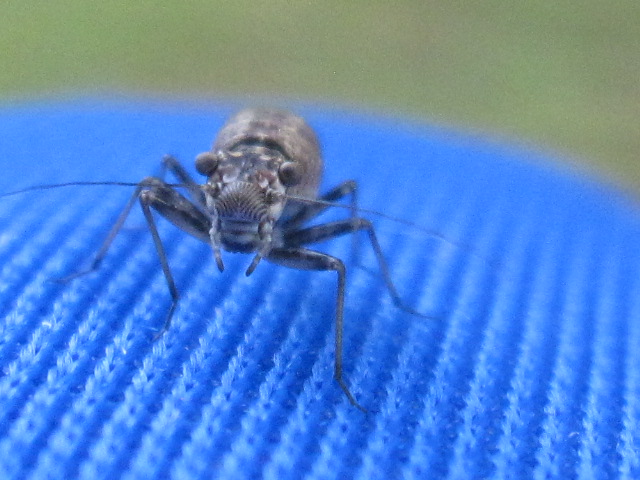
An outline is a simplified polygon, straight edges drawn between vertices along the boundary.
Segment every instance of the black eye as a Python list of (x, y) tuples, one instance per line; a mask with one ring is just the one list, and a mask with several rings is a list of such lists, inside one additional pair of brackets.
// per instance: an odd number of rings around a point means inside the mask
[(300, 165), (296, 162), (284, 162), (280, 167), (278, 173), (280, 180), (284, 186), (291, 186), (296, 184), (300, 182), (302, 174)]
[(214, 153), (210, 152), (205, 152), (200, 154), (196, 156), (195, 164), (196, 170), (201, 174), (208, 177), (212, 175), (216, 169), (218, 165), (218, 157)]

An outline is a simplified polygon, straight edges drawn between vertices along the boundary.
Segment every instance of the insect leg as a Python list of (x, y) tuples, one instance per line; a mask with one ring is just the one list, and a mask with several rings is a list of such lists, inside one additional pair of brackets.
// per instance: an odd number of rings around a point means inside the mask
[[(90, 273), (98, 269), (113, 241), (121, 229), (133, 206), (137, 198), (139, 198), (142, 190), (150, 185), (154, 184), (154, 177), (147, 177), (139, 183), (137, 187), (131, 196), (106, 237), (91, 263), (87, 268), (74, 272), (61, 278), (55, 279), (56, 282), (62, 283), (66, 283), (76, 278)], [(198, 185), (175, 157), (170, 156), (166, 156), (162, 159), (160, 174), (160, 179), (164, 179), (167, 170), (169, 170), (180, 182), (184, 184), (189, 191), (195, 203), (200, 206), (204, 206), (204, 196)]]
[(88, 274), (98, 269), (107, 252), (113, 241), (121, 229), (135, 202), (144, 186), (145, 179), (138, 185), (131, 196), (112, 227), (106, 237), (91, 263), (87, 268), (75, 272), (61, 278), (55, 279), (56, 282), (65, 283), (71, 280), (86, 274)]
[(320, 271), (334, 271), (338, 274), (337, 289), (336, 312), (335, 355), (334, 377), (351, 404), (366, 413), (366, 410), (355, 400), (342, 376), (343, 364), (343, 325), (346, 269), (343, 262), (339, 259), (323, 253), (301, 248), (273, 248), (265, 259), (273, 263), (297, 269)]
[(351, 219), (333, 222), (298, 230), (284, 231), (284, 243), (285, 247), (296, 247), (329, 239), (348, 234), (355, 233), (362, 230), (366, 231), (377, 260), (381, 273), (392, 300), (396, 307), (408, 313), (425, 318), (432, 318), (419, 312), (405, 304), (394, 285), (390, 273), (389, 268), (379, 243), (372, 224), (367, 220), (359, 217), (355, 217)]
[(179, 299), (179, 294), (168, 263), (167, 256), (156, 226), (151, 207), (177, 227), (206, 243), (209, 243), (209, 232), (211, 224), (209, 218), (204, 214), (192, 203), (174, 189), (165, 184), (162, 180), (153, 177), (147, 180), (146, 189), (141, 192), (139, 196), (142, 209), (150, 230), (166, 281), (171, 295), (172, 303), (168, 312), (162, 329), (154, 335), (154, 340), (163, 335), (169, 328), (171, 320)]
[(156, 340), (166, 332), (170, 326), (171, 320), (179, 299), (179, 294), (169, 266), (164, 248), (160, 237), (150, 208), (157, 200), (150, 190), (141, 192), (139, 198), (141, 207), (151, 233), (156, 250), (158, 254), (163, 272), (168, 286), (172, 301), (164, 323), (162, 328), (155, 334), (153, 339)]
[(208, 244), (211, 223), (208, 217), (186, 198), (159, 178), (155, 177), (148, 177), (140, 182), (110, 231), (91, 264), (87, 269), (76, 272), (57, 281), (64, 282), (96, 270), (105, 256), (114, 239), (122, 227), (136, 200), (139, 199), (144, 215), (151, 233), (170, 292), (172, 303), (162, 329), (155, 335), (154, 340), (162, 335), (168, 328), (179, 298), (178, 292), (170, 270), (166, 256), (151, 210), (154, 209), (177, 227)]
[[(332, 189), (324, 194), (319, 199), (326, 202), (334, 202), (350, 195), (350, 216), (351, 220), (355, 220), (358, 207), (357, 194), (357, 182), (353, 180), (347, 180)], [(327, 209), (331, 207), (331, 205), (316, 203), (309, 203), (304, 205), (300, 211), (282, 224), (282, 229), (289, 230), (300, 227), (304, 223), (319, 215)], [(353, 263), (359, 256), (359, 239), (356, 235), (352, 237), (351, 260)]]
[(176, 179), (186, 187), (193, 201), (200, 207), (205, 208), (205, 198), (200, 186), (191, 176), (180, 162), (174, 157), (170, 155), (167, 155), (162, 158), (160, 178), (164, 179), (166, 170), (171, 172)]

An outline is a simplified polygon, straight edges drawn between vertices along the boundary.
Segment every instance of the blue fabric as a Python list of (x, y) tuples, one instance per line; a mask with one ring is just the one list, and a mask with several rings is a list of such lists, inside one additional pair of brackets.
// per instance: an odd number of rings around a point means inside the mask
[[(333, 379), (335, 274), (296, 271), (262, 262), (250, 278), (243, 276), (251, 256), (224, 254), (226, 272), (218, 273), (209, 248), (163, 221), (158, 222), (182, 298), (170, 330), (155, 343), (150, 340), (164, 320), (170, 297), (141, 212), (134, 211), (98, 272), (63, 285), (48, 281), (79, 269), (91, 259), (132, 190), (125, 187), (73, 187), (0, 198), (0, 478), (177, 479), (216, 478), (500, 479), (515, 478), (640, 478), (640, 220), (636, 205), (613, 189), (550, 164), (542, 153), (427, 126), (316, 109), (300, 109), (321, 137), (326, 162), (325, 190), (350, 177), (359, 180), (361, 206), (416, 223), (421, 229), (371, 215), (403, 299), (434, 318), (426, 320), (398, 311), (390, 301), (364, 236), (358, 265), (348, 261), (345, 339), (345, 379), (368, 415), (351, 406)], [(80, 180), (136, 181), (157, 171), (162, 154), (173, 153), (192, 169), (194, 155), (207, 149), (232, 105), (69, 102), (5, 107), (0, 112), (0, 193), (35, 184)], [(317, 247), (347, 260), (351, 245), (347, 237)], [(348, 212), (336, 209), (318, 220), (344, 217)]]

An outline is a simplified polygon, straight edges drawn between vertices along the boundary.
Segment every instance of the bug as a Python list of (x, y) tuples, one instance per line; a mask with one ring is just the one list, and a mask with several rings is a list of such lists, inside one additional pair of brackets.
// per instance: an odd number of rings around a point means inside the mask
[[(171, 303), (162, 327), (153, 339), (161, 337), (170, 327), (172, 318), (179, 301), (179, 295), (156, 224), (154, 211), (180, 229), (211, 246), (216, 265), (221, 272), (224, 268), (223, 252), (252, 254), (253, 258), (245, 272), (248, 277), (263, 259), (275, 264), (297, 269), (317, 271), (333, 271), (336, 275), (335, 336), (334, 378), (352, 405), (364, 411), (351, 392), (343, 377), (343, 340), (346, 270), (344, 262), (339, 258), (308, 248), (310, 244), (361, 231), (366, 232), (388, 292), (397, 307), (411, 314), (428, 317), (405, 305), (395, 287), (386, 261), (371, 222), (357, 215), (357, 183), (349, 179), (319, 196), (323, 165), (318, 140), (313, 130), (301, 117), (289, 112), (271, 109), (245, 109), (231, 117), (219, 132), (211, 149), (196, 156), (195, 169), (207, 179), (201, 184), (195, 181), (183, 166), (172, 156), (163, 157), (160, 175), (145, 178), (137, 184), (114, 182), (73, 182), (69, 185), (99, 184), (135, 185), (135, 189), (88, 267), (57, 280), (64, 282), (97, 270), (136, 202), (140, 204), (157, 252), (171, 298)], [(346, 219), (308, 226), (309, 222), (340, 200), (350, 197), (350, 215)], [(21, 191), (64, 186), (59, 184), (27, 188)], [(169, 173), (180, 183), (172, 185), (164, 179)], [(186, 196), (178, 191), (178, 187), (186, 189)]]

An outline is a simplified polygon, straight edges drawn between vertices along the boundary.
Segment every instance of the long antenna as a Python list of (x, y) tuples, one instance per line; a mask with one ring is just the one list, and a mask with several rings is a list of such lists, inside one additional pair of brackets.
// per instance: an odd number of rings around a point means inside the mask
[[(470, 245), (452, 240), (440, 233), (404, 219), (375, 210), (360, 207), (356, 207), (346, 204), (310, 198), (287, 194), (282, 194), (283, 197), (296, 201), (313, 204), (324, 205), (328, 207), (342, 208), (372, 215), (387, 219), (400, 224), (408, 226), (427, 235), (441, 240), (454, 246), (468, 251), (473, 254), (473, 249)], [(46, 184), (34, 185), (20, 189), (0, 194), (0, 198), (8, 197), (34, 191), (45, 190), (68, 187), (79, 186), (112, 186), (135, 187), (139, 186), (140, 182), (102, 181), (73, 181), (54, 184)], [(179, 183), (175, 184), (171, 184), (167, 183), (166, 185), (174, 188), (189, 187), (189, 185)], [(483, 256), (479, 255), (479, 257), (488, 260)]]
[(413, 222), (375, 210), (366, 208), (352, 206), (352, 205), (302, 197), (286, 194), (282, 195), (289, 199), (305, 203), (324, 205), (330, 207), (341, 208), (376, 216), (387, 219), (400, 224), (408, 226), (425, 234), (442, 240), (458, 247), (468, 249), (469, 247), (465, 244), (453, 241), (437, 231), (429, 229)]
[(0, 194), (0, 198), (12, 196), (21, 194), (32, 191), (45, 190), (73, 186), (121, 186), (134, 187), (138, 185), (138, 183), (128, 182), (106, 181), (72, 181), (74, 182), (69, 182), (54, 184), (46, 184), (29, 186), (21, 189)]

